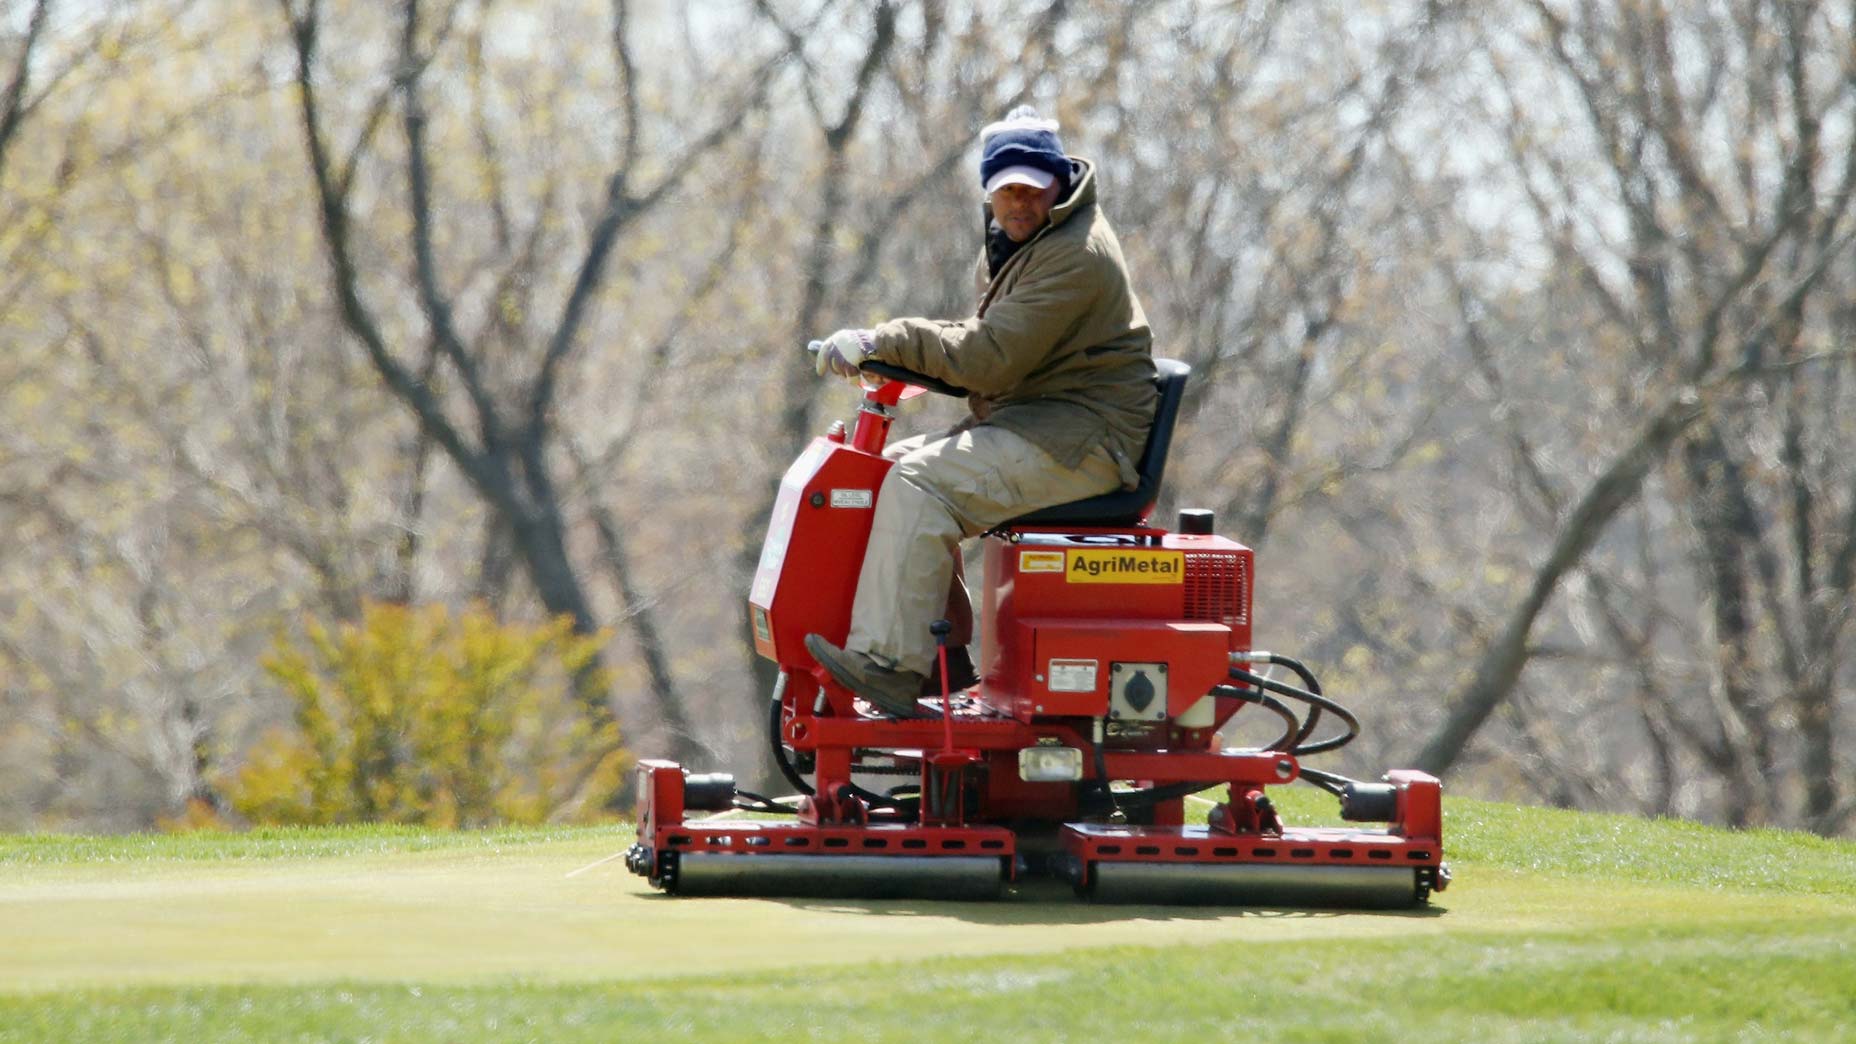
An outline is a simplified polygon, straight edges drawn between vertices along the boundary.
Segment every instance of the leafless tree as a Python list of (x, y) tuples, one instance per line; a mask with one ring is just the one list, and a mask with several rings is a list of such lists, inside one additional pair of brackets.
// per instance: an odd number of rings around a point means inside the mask
[[(1838, 521), (1823, 544), (1818, 493), (1842, 497), (1801, 472), (1805, 428), (1828, 418), (1787, 417), (1779, 471), (1791, 501), (1755, 508), (1746, 441), (1772, 399), (1803, 406), (1823, 373), (1846, 366), (1827, 338), (1853, 233), (1848, 207), (1856, 166), (1847, 160), (1832, 182), (1820, 184), (1829, 135), (1846, 142), (1855, 87), (1847, 61), (1848, 21), (1818, 4), (1758, 4), (1671, 12), (1660, 3), (1564, 6), (1535, 1), (1516, 44), (1500, 18), (1482, 23), (1483, 54), (1499, 91), (1491, 114), (1504, 128), (1514, 179), (1553, 262), (1575, 277), (1594, 303), (1602, 336), (1621, 345), (1621, 396), (1642, 420), (1577, 491), (1536, 490), (1558, 517), (1545, 555), (1418, 760), (1433, 771), (1451, 767), (1488, 716), (1512, 694), (1530, 655), (1530, 635), (1550, 599), (1655, 473), (1667, 474), (1700, 539), (1693, 558), (1707, 594), (1715, 651), (1709, 685), (1716, 736), (1700, 744), (1709, 761), (1729, 779), (1729, 818), (1746, 823), (1772, 816), (1774, 714), (1788, 704), (1806, 728), (1807, 819), (1824, 829), (1837, 800), (1828, 684), (1803, 684), (1806, 661), (1832, 676), (1844, 623), (1832, 612), (1806, 655), (1788, 597), (1800, 606), (1847, 603), (1836, 567), (1852, 534)], [(1790, 696), (1758, 691), (1754, 591), (1764, 588)], [(1674, 57), (1689, 48), (1709, 59), (1686, 68)], [(1778, 540), (1797, 570), (1782, 578)], [(1707, 136), (1723, 126), (1732, 136), (1716, 148)], [(1553, 148), (1556, 134), (1577, 145)], [(1619, 620), (1613, 634), (1632, 640)]]
[[(667, 155), (647, 155), (628, 31), (629, 4), (614, 0), (612, 41), (621, 98), (616, 155), (556, 322), (526, 350), (529, 372), (498, 387), (485, 365), (486, 342), (513, 332), (492, 318), (472, 337), (458, 325), (454, 275), (442, 271), (426, 92), (428, 70), (467, 5), (449, 3), (429, 25), (417, 0), (399, 5), (400, 30), (391, 83), (378, 94), (352, 144), (336, 154), (320, 104), (323, 77), (316, 71), (325, 22), (319, 1), (281, 2), (295, 52), (304, 141), (319, 202), (322, 229), (344, 324), (364, 348), (386, 386), (483, 499), (507, 533), (539, 598), (550, 612), (570, 615), (585, 634), (599, 624), (571, 552), (553, 456), (558, 439), (554, 412), (562, 368), (583, 341), (583, 330), (619, 239), (675, 193), (702, 160), (735, 137), (763, 103), (770, 83), (789, 55), (776, 49), (752, 71), (707, 129)], [(396, 100), (404, 134), (403, 175), (411, 232), (403, 254), (424, 320), (427, 349), (441, 360), (446, 381), (459, 389), (460, 405), (446, 403), (395, 347), (367, 294), (351, 199), (359, 167), (371, 150), (384, 113)], [(671, 679), (653, 671), (659, 707), (683, 754), (697, 751), (696, 733)], [(511, 248), (503, 281), (515, 283), (532, 258)], [(589, 688), (585, 698), (606, 714), (604, 689)], [(549, 217), (545, 199), (537, 223)]]

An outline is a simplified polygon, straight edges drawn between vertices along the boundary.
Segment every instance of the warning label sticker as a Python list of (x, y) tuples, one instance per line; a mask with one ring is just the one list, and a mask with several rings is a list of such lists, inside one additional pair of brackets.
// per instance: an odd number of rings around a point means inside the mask
[(1068, 551), (1067, 580), (1072, 583), (1159, 584), (1182, 584), (1184, 577), (1184, 553), (1176, 550), (1134, 550), (1080, 549)]
[(1090, 692), (1095, 691), (1098, 673), (1098, 661), (1091, 659), (1053, 659), (1047, 663), (1047, 688), (1052, 692)]
[(1063, 551), (1041, 551), (1023, 550), (1019, 556), (1019, 571), (1027, 573), (1038, 572), (1061, 573), (1065, 571), (1065, 556)]

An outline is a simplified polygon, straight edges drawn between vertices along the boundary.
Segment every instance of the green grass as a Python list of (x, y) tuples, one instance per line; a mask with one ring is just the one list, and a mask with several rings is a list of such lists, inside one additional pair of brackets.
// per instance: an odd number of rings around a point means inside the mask
[[(120, 838), (0, 837), (0, 1041), (285, 1040), (848, 1040), (988, 1037), (995, 1040), (1856, 1040), (1856, 845), (1773, 831), (1736, 833), (1692, 825), (1450, 800), (1445, 844), (1458, 878), (1427, 912), (1393, 914), (1087, 906), (1052, 888), (993, 904), (663, 899), (607, 858), (631, 841), (623, 828), (447, 834), (381, 829)], [(1320, 795), (1285, 794), (1281, 806), (1297, 822), (1327, 811)]]
[(1302, 945), (1262, 954), (1242, 943), (1215, 944), (1189, 951), (1120, 947), (1043, 958), (890, 963), (882, 966), (649, 983), (470, 987), (357, 983), (254, 989), (223, 987), (95, 993), (1, 1009), (20, 1039), (75, 1040), (329, 1039), (760, 1040), (971, 1039), (981, 1027), (994, 1040), (1112, 1039), (1439, 1040), (1730, 1040), (1740, 1036), (1787, 1040), (1848, 1040), (1856, 1030), (1856, 979), (1846, 938), (1834, 940), (1821, 924), (1776, 922), (1709, 931), (1687, 929), (1545, 938), (1520, 933), (1439, 940), (1417, 952), (1405, 941)]
[(482, 850), (541, 844), (592, 836), (613, 837), (615, 828), (510, 828), (472, 832), (431, 830), (394, 824), (333, 828), (260, 828), (242, 832), (201, 832), (178, 834), (84, 835), (56, 834), (0, 835), (0, 873), (10, 864), (46, 865), (88, 863), (117, 864), (297, 860), (379, 854), (469, 849)]

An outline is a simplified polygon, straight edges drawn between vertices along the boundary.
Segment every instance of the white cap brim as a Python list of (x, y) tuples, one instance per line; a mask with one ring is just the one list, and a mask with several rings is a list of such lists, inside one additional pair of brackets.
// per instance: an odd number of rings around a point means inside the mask
[(1021, 165), (1006, 168), (996, 173), (984, 184), (984, 192), (989, 195), (1001, 187), (1010, 184), (1024, 184), (1041, 191), (1054, 183), (1056, 176), (1047, 171), (1034, 167)]

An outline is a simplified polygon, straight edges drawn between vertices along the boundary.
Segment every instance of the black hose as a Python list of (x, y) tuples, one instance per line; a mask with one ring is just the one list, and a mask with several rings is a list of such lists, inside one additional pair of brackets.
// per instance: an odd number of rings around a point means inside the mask
[(1346, 777), (1301, 766), (1299, 773), (1300, 778), (1337, 797), (1341, 797), (1345, 787), (1356, 782)]
[(785, 778), (801, 794), (811, 797), (815, 793), (814, 789), (797, 770), (789, 758), (781, 734), (782, 701), (777, 697), (770, 700), (770, 719), (768, 733), (772, 753), (778, 767)]
[(1099, 796), (1106, 801), (1111, 817), (1121, 814), (1121, 809), (1117, 797), (1113, 791), (1106, 769), (1105, 746), (1104, 742), (1096, 741), (1094, 745), (1094, 761), (1096, 770)]
[[(1111, 810), (1143, 809), (1163, 801), (1178, 799), (1209, 789), (1224, 785), (1229, 781), (1187, 781), (1160, 785), (1140, 790), (1117, 792), (1108, 789), (1102, 745), (1097, 744), (1096, 755), (1098, 776), (1102, 778), (1104, 793), (1108, 806)], [(1216, 686), (1209, 693), (1215, 697), (1231, 698), (1265, 707), (1283, 719), (1286, 725), (1285, 733), (1266, 750), (1281, 750), (1297, 731), (1299, 723), (1291, 709), (1267, 694), (1228, 686)]]
[(1303, 702), (1336, 715), (1345, 723), (1347, 730), (1339, 735), (1315, 742), (1299, 743), (1289, 752), (1297, 756), (1328, 751), (1344, 747), (1360, 734), (1359, 720), (1344, 706), (1322, 695), (1285, 683), (1272, 680), (1244, 669), (1233, 667), (1229, 673), (1232, 678), (1269, 691)]
[(793, 810), (789, 807), (781, 805), (770, 798), (753, 792), (737, 789), (733, 797), (732, 807), (738, 810), (776, 814), (790, 814)]
[[(1306, 690), (1233, 667), (1231, 677), (1255, 687), (1249, 690), (1223, 685), (1212, 688), (1211, 695), (1256, 704), (1277, 714), (1285, 723), (1285, 733), (1266, 749), (1287, 751), (1296, 756), (1341, 748), (1358, 736), (1360, 728), (1357, 718), (1344, 706), (1322, 694), (1318, 681), (1307, 667), (1293, 658), (1271, 653), (1269, 662), (1287, 667), (1309, 686)], [(1111, 795), (1110, 800), (1125, 808), (1144, 808), (1163, 801), (1180, 798), (1222, 785), (1224, 781), (1175, 783)], [(1356, 781), (1336, 774), (1301, 766), (1298, 777), (1339, 798), (1346, 786)], [(1347, 726), (1347, 732), (1313, 743), (1307, 742), (1324, 710), (1339, 717)], [(1299, 720), (1291, 708), (1270, 696), (1270, 691), (1308, 704), (1311, 709), (1307, 720)], [(1101, 766), (1101, 746), (1097, 746), (1098, 775), (1106, 775)]]
[[(1186, 796), (1222, 785), (1227, 781), (1185, 782), (1161, 785), (1143, 790), (1119, 793), (1118, 798), (1124, 807), (1142, 808), (1162, 801)], [(1336, 797), (1341, 797), (1345, 786), (1358, 783), (1350, 778), (1302, 766), (1298, 770), (1298, 777)], [(1214, 695), (1222, 695), (1214, 689)], [(1289, 713), (1286, 707), (1281, 712)]]
[[(1323, 691), (1318, 680), (1309, 668), (1294, 658), (1270, 652), (1268, 662), (1286, 667), (1299, 676), (1307, 690), (1316, 695), (1323, 695)], [(1313, 733), (1318, 724), (1321, 714), (1320, 706), (1311, 706), (1311, 712), (1293, 741), (1297, 749), (1301, 748)]]
[(1261, 706), (1273, 712), (1284, 720), (1286, 727), (1284, 734), (1268, 745), (1259, 749), (1275, 751), (1289, 751), (1291, 742), (1297, 735), (1301, 724), (1289, 707), (1265, 693), (1228, 686), (1215, 686), (1210, 693), (1214, 697), (1236, 699)]
[[(1287, 749), (1287, 745), (1302, 731), (1302, 725), (1291, 708), (1263, 692), (1229, 686), (1215, 686), (1210, 694), (1215, 697), (1236, 699), (1261, 706), (1282, 718), (1285, 723), (1285, 732), (1273, 743), (1261, 749), (1278, 751)], [(1224, 785), (1227, 781), (1183, 782), (1161, 785), (1141, 790), (1120, 793), (1114, 796), (1124, 808), (1144, 808), (1160, 802), (1184, 797), (1209, 789)], [(1311, 770), (1303, 769), (1302, 774), (1307, 775)]]
[[(815, 796), (815, 790), (793, 764), (782, 741), (780, 728), (782, 708), (781, 700), (773, 699), (770, 703), (769, 738), (771, 751), (778, 767), (786, 780), (802, 795)], [(911, 802), (876, 793), (851, 782), (848, 786), (848, 792), (872, 807), (906, 812), (911, 806)], [(792, 810), (781, 807), (777, 811), (788, 812)]]
[(885, 795), (874, 792), (855, 783), (847, 783), (845, 788), (847, 792), (863, 801), (869, 807), (900, 811), (906, 808), (910, 802), (894, 799)]

